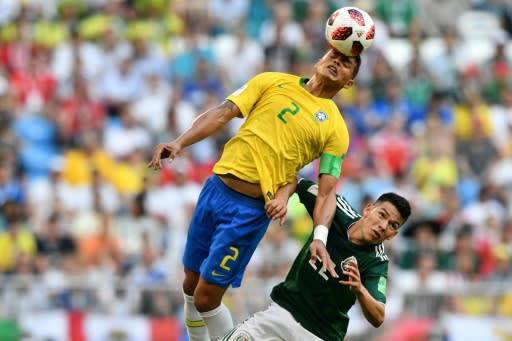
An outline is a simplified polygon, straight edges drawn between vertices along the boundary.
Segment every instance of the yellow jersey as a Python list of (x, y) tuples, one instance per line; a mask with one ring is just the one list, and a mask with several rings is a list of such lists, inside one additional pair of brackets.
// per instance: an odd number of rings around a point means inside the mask
[(266, 72), (258, 75), (226, 98), (237, 105), (245, 119), (237, 134), (225, 145), (223, 153), (213, 170), (217, 175), (230, 173), (248, 182), (259, 183), (266, 200), (272, 199), (278, 188), (292, 181), (299, 170), (317, 158), (322, 157), (321, 162), (320, 173), (328, 173), (339, 177), (343, 158), (349, 147), (349, 136), (346, 124), (334, 100), (314, 96), (303, 87), (307, 79), (289, 74), (274, 72)]

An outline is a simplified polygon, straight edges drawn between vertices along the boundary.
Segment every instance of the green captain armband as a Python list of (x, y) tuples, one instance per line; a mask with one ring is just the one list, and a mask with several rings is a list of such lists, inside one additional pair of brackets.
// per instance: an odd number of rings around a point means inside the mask
[(344, 156), (338, 157), (331, 154), (322, 154), (320, 157), (320, 161), (319, 174), (328, 174), (333, 176), (338, 179), (340, 175)]

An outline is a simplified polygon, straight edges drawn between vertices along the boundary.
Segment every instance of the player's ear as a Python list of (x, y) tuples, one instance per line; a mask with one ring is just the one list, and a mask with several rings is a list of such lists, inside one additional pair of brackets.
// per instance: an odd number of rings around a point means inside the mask
[(367, 203), (363, 209), (363, 216), (365, 216), (369, 214), (373, 208), (375, 206), (371, 203)]
[(347, 81), (343, 87), (344, 89), (348, 89), (352, 87), (354, 84), (354, 80), (352, 79), (348, 81)]

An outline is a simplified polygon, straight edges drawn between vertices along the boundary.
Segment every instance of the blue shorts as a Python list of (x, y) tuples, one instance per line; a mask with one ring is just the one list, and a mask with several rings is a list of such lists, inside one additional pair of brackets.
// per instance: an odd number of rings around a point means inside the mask
[(225, 185), (217, 175), (212, 175), (206, 180), (199, 197), (189, 228), (183, 259), (184, 267), (189, 270), (200, 273), (201, 277), (210, 283), (225, 287), (239, 287), (246, 267), (258, 244), (264, 235), (270, 222), (264, 208), (264, 201), (247, 196), (233, 190)]

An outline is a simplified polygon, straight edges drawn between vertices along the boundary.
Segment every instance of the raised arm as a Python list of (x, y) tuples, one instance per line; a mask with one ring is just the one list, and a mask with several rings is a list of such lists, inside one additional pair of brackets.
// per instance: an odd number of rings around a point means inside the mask
[(334, 271), (334, 265), (326, 248), (328, 232), (334, 216), (336, 208), (336, 189), (337, 177), (327, 174), (321, 174), (319, 181), (318, 192), (313, 213), (314, 239), (310, 246), (311, 255), (311, 259), (314, 263), (318, 257), (322, 262), (322, 271), (328, 270), (333, 278), (339, 278), (338, 274)]
[(161, 160), (167, 158), (172, 161), (182, 149), (199, 141), (215, 133), (225, 126), (229, 121), (235, 117), (240, 117), (241, 113), (238, 107), (230, 101), (227, 100), (219, 105), (208, 110), (197, 117), (193, 122), (190, 127), (174, 140), (168, 143), (162, 143), (157, 145), (154, 150), (152, 158), (148, 166), (156, 170), (162, 168)]

